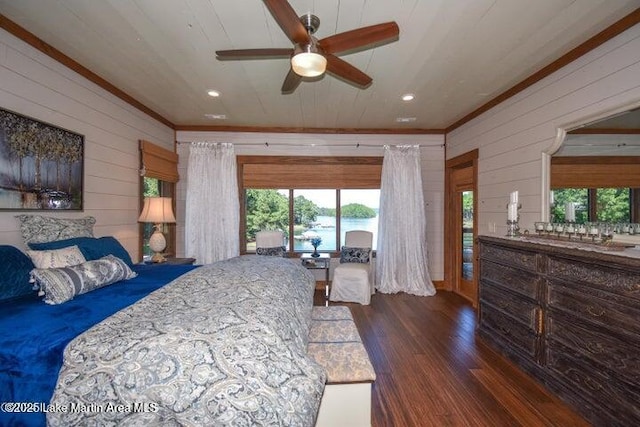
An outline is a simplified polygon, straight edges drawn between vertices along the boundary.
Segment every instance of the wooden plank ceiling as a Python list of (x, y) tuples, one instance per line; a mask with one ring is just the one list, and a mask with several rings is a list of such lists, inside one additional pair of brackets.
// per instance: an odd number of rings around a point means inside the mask
[[(288, 59), (279, 59), (220, 62), (215, 57), (215, 50), (246, 48), (292, 47), (262, 1), (256, 0), (107, 0), (95, 1), (73, 0), (0, 0), (0, 13), (61, 51), (173, 123), (179, 125), (204, 125), (323, 128), (444, 129), (511, 87), (638, 8), (639, 0), (466, 0), (290, 0), (292, 7), (301, 15), (308, 12), (316, 14), (321, 20), (318, 38), (364, 26), (395, 20), (401, 29), (399, 41), (364, 51), (340, 56), (373, 77), (373, 85), (363, 90), (327, 75), (317, 81), (304, 83), (291, 95), (280, 94), (280, 87), (289, 68)], [(404, 93), (415, 93), (416, 99), (408, 104), (400, 99)], [(209, 88), (221, 91), (221, 97), (213, 98), (206, 95)], [(223, 115), (226, 120), (211, 120), (206, 114)], [(416, 118), (402, 124), (397, 118)]]

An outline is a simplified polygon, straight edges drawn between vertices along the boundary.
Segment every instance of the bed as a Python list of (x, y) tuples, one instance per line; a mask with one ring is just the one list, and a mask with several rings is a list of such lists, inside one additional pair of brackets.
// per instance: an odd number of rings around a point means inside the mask
[[(308, 271), (293, 261), (277, 257), (247, 255), (201, 267), (132, 265), (131, 270), (135, 277), (78, 295), (61, 304), (49, 305), (34, 293), (0, 302), (0, 402), (21, 402), (22, 406), (4, 407), (0, 415), (0, 425), (136, 425), (140, 424), (203, 425), (271, 425), (312, 426), (315, 422), (326, 379), (325, 371), (307, 355), (307, 349), (315, 280)], [(9, 412), (18, 408), (23, 412)]]

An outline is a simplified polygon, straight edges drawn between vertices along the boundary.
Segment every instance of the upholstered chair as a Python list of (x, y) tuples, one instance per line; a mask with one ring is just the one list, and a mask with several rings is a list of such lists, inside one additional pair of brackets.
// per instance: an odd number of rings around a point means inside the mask
[(284, 232), (277, 230), (270, 230), (268, 231), (260, 231), (256, 233), (256, 254), (261, 255), (282, 256), (286, 256), (286, 247), (284, 243)]
[(374, 278), (371, 259), (372, 257), (372, 245), (373, 233), (361, 230), (346, 231), (345, 244), (341, 249), (340, 264), (334, 270), (329, 300), (333, 301), (356, 302), (365, 305), (369, 305), (371, 296), (375, 292), (374, 283)]

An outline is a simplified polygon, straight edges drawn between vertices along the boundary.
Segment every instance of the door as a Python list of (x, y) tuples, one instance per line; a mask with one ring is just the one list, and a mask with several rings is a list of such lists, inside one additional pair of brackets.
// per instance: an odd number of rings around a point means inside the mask
[(477, 252), (476, 247), (477, 226), (476, 222), (477, 210), (477, 185), (476, 181), (477, 173), (477, 151), (447, 161), (447, 205), (448, 209), (445, 227), (445, 235), (451, 237), (446, 242), (446, 252), (449, 263), (445, 262), (445, 274), (448, 278), (449, 289), (470, 301), (474, 307), (478, 305), (476, 263)]
[(455, 248), (456, 252), (456, 276), (458, 280), (456, 284), (455, 289), (458, 293), (473, 302), (475, 302), (476, 286), (475, 288), (474, 273), (475, 245), (474, 244), (475, 237), (473, 224), (474, 224), (473, 206), (474, 194), (473, 188), (459, 188), (456, 190), (457, 208), (455, 214), (457, 217), (455, 235), (455, 239), (458, 243)]

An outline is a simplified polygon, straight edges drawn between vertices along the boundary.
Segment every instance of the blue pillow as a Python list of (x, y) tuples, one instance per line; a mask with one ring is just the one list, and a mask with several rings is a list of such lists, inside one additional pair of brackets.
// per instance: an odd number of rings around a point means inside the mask
[(109, 255), (97, 260), (93, 260), (80, 264), (61, 268), (35, 269), (31, 273), (37, 285), (44, 293), (44, 302), (48, 304), (60, 304), (70, 300), (76, 296), (123, 280), (127, 280), (138, 276), (119, 258)]
[(367, 248), (353, 247), (342, 246), (341, 250), (340, 259), (340, 263), (369, 263), (370, 259), (371, 248)]
[(58, 249), (70, 246), (77, 245), (87, 261), (92, 260), (96, 260), (108, 255), (112, 255), (121, 259), (130, 267), (134, 264), (125, 248), (112, 236), (100, 237), (102, 238), (84, 237), (80, 237), (44, 243), (30, 243), (29, 247), (34, 250), (47, 250)]
[(275, 247), (258, 247), (256, 251), (257, 256), (258, 255), (275, 256), (282, 257), (286, 257), (286, 247), (284, 246), (277, 246)]
[(35, 268), (30, 258), (25, 254), (15, 247), (7, 245), (0, 245), (0, 300), (6, 300), (30, 294), (35, 294), (32, 284), (29, 282), (30, 278), (30, 271)]

